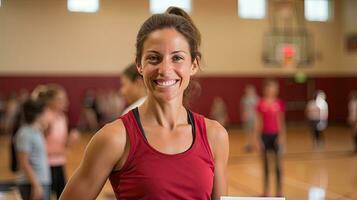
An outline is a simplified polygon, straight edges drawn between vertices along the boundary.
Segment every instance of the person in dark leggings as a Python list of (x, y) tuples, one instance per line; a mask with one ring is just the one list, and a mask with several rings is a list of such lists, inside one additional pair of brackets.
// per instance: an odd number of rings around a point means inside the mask
[(305, 110), (307, 118), (309, 121), (313, 138), (313, 146), (316, 147), (321, 147), (323, 143), (323, 132), (326, 128), (327, 126), (328, 112), (328, 105), (326, 101), (326, 96), (324, 92), (320, 90), (319, 89), (316, 93), (315, 91), (314, 99), (310, 100), (307, 105)]
[[(16, 134), (18, 131), (22, 123), (21, 120), (21, 112), (18, 112), (16, 115), (14, 125), (12, 128), (11, 133), (10, 153), (10, 167), (11, 171), (16, 173), (18, 170), (18, 164), (16, 150)], [(22, 110), (22, 109), (23, 108), (19, 109)], [(22, 108), (22, 105), (21, 106)]]
[(43, 133), (47, 127), (48, 123), (45, 117), (44, 110), (45, 105), (43, 102), (30, 99), (23, 104), (23, 113), (25, 124), (22, 125), (16, 135), (16, 149), (19, 166), (19, 171), (17, 174), (17, 184), (22, 200), (50, 200), (50, 186), (51, 180), (46, 152), (45, 139)]
[(66, 156), (67, 148), (78, 141), (79, 137), (78, 131), (74, 129), (68, 132), (68, 122), (66, 113), (68, 106), (68, 99), (66, 91), (62, 86), (54, 84), (48, 84), (45, 89), (38, 96), (38, 98), (46, 102), (46, 117), (49, 122), (49, 126), (45, 133), (46, 137), (46, 145), (48, 160), (50, 166), (51, 176), (52, 180), (51, 189), (56, 195), (58, 200), (66, 184), (66, 180), (65, 165), (67, 160)]
[(255, 132), (257, 136), (257, 148), (261, 151), (262, 155), (263, 169), (264, 174), (263, 189), (263, 196), (269, 196), (269, 170), (268, 153), (273, 151), (274, 155), (277, 190), (275, 196), (282, 196), (282, 171), (281, 166), (282, 154), (281, 152), (286, 140), (285, 121), (285, 110), (283, 102), (277, 98), (278, 92), (278, 83), (273, 80), (268, 80), (264, 82), (263, 94), (263, 98), (258, 102), (257, 107), (257, 116)]

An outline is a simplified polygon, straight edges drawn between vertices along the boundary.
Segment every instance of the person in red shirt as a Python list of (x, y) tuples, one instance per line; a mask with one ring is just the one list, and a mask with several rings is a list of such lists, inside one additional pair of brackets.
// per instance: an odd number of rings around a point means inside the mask
[(278, 97), (279, 86), (277, 82), (273, 80), (266, 80), (263, 87), (263, 98), (258, 102), (257, 106), (257, 110), (256, 131), (258, 148), (261, 152), (262, 156), (264, 171), (264, 190), (263, 196), (268, 196), (269, 186), (269, 175), (268, 156), (268, 152), (272, 151), (274, 154), (276, 170), (277, 190), (277, 196), (282, 196), (281, 159), (281, 153), (286, 141), (285, 118), (285, 108), (283, 103)]
[(186, 12), (179, 8), (170, 7), (164, 14), (154, 14), (145, 21), (138, 32), (136, 43), (136, 66), (144, 81), (148, 96), (144, 103), (113, 122), (108, 124), (95, 134), (87, 147), (82, 162), (69, 181), (61, 197), (62, 200), (73, 199), (95, 199), (101, 190), (105, 182), (109, 177), (117, 199), (201, 199), (219, 199), (227, 193), (226, 169), (229, 151), (228, 135), (225, 129), (217, 122), (190, 111), (185, 103), (191, 83), (190, 78), (199, 71), (201, 55), (199, 51), (200, 41), (200, 33)]

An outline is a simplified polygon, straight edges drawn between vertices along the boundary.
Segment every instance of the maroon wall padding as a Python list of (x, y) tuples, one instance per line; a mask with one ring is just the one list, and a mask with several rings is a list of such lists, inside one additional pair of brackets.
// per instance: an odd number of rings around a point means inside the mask
[[(327, 95), (329, 105), (330, 115), (329, 120), (335, 122), (345, 122), (347, 117), (347, 104), (350, 91), (357, 90), (357, 76), (318, 77), (310, 77), (306, 83), (302, 84), (295, 83), (292, 77), (274, 77), (280, 83), (280, 97), (285, 101), (287, 108), (287, 112), (286, 116), (288, 121), (300, 121), (304, 120), (304, 107), (306, 102), (312, 94), (313, 89), (320, 89), (325, 91)], [(12, 76), (0, 76), (0, 93), (7, 95), (14, 91), (17, 91), (24, 88), (30, 90), (39, 84), (52, 83), (60, 84), (66, 88), (70, 100), (69, 115), (70, 125), (75, 125), (79, 117), (82, 102), (85, 91), (89, 89), (100, 90), (115, 89), (120, 87), (119, 75), (105, 76), (19, 76), (16, 75)], [(228, 112), (231, 124), (237, 124), (240, 122), (239, 109), (240, 99), (247, 84), (251, 84), (256, 86), (259, 94), (261, 93), (262, 83), (266, 77), (262, 76), (207, 76), (198, 78), (202, 88), (200, 97), (194, 98), (191, 104), (192, 110), (201, 113), (206, 116), (209, 116), (210, 109), (214, 96), (221, 96), (227, 104)]]
[(82, 103), (86, 90), (90, 89), (99, 90), (114, 89), (120, 87), (119, 75), (115, 76), (0, 76), (0, 93), (6, 96), (10, 94), (14, 91), (18, 91), (22, 89), (26, 89), (31, 92), (37, 85), (41, 84), (54, 83), (62, 85), (66, 90), (68, 94), (70, 104), (68, 111), (69, 122), (72, 127), (76, 125), (79, 118)]

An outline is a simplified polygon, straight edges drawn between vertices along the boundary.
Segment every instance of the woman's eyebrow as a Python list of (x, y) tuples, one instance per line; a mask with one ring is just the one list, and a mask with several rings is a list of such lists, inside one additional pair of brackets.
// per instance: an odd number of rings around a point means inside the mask
[(155, 50), (148, 50), (145, 52), (151, 53), (155, 53), (159, 54), (159, 52)]
[(187, 54), (187, 52), (183, 50), (176, 50), (178, 51), (174, 51), (170, 54), (180, 53), (181, 52)]

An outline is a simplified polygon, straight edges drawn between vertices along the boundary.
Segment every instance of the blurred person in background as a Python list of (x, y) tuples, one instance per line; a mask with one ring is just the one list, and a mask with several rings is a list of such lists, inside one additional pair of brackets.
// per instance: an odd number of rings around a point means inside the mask
[(6, 102), (2, 93), (0, 93), (0, 135), (3, 134), (4, 134), (4, 119), (6, 107)]
[(19, 122), (21, 110), (21, 107), (24, 101), (28, 98), (29, 94), (27, 90), (23, 89), (22, 89), (18, 92), (13, 92), (9, 97), (6, 102), (5, 109), (4, 121), (4, 125), (5, 133), (8, 134), (12, 134), (16, 133), (16, 132), (19, 127)]
[(223, 99), (222, 98), (217, 96), (213, 100), (212, 107), (211, 105), (210, 117), (214, 120), (218, 121), (221, 125), (225, 127), (226, 126), (229, 119), (228, 117), (227, 108), (225, 103)]
[(322, 90), (318, 90), (315, 94), (313, 99), (309, 101), (306, 107), (306, 114), (307, 118), (309, 121), (313, 138), (313, 146), (316, 147), (320, 147), (323, 143), (323, 131), (327, 128), (328, 112), (328, 105), (326, 101), (326, 95)]
[(21, 89), (18, 96), (15, 92), (12, 94), (9, 99), (7, 103), (6, 110), (5, 119), (5, 127), (6, 133), (7, 133), (11, 134), (10, 141), (10, 169), (12, 172), (16, 172), (18, 170), (18, 166), (16, 148), (15, 144), (16, 136), (18, 130), (22, 124), (23, 123), (21, 115), (22, 113), (22, 106), (23, 104), (27, 99), (29, 95), (28, 91), (24, 89)]
[(109, 121), (107, 122), (111, 122), (121, 116), (122, 113), (125, 108), (126, 104), (125, 99), (120, 93), (120, 90), (118, 90), (112, 89), (108, 91), (108, 103), (110, 108), (108, 114)]
[(127, 106), (122, 113), (122, 115), (126, 114), (127, 113), (133, 109), (143, 104), (147, 97), (145, 85), (144, 85), (142, 77), (139, 73), (134, 63), (132, 63), (126, 68), (122, 74), (121, 79), (121, 84), (120, 93), (124, 96), (125, 100), (126, 98)]
[(110, 109), (110, 107), (108, 103), (108, 97), (107, 93), (104, 89), (100, 89), (96, 91), (96, 100), (97, 116), (99, 128), (103, 127), (104, 124), (110, 121), (108, 118), (108, 113)]
[(352, 128), (353, 141), (354, 145), (354, 151), (357, 155), (357, 91), (352, 91), (350, 95), (350, 101), (349, 99), (348, 110), (349, 112), (348, 117), (348, 121), (350, 124)]
[(13, 132), (13, 128), (15, 121), (16, 118), (20, 110), (19, 105), (18, 97), (16, 92), (12, 92), (8, 97), (5, 104), (4, 123), (4, 130), (5, 134), (12, 134)]
[(258, 102), (259, 98), (253, 85), (248, 85), (245, 87), (244, 94), (240, 101), (240, 106), (241, 116), (244, 132), (245, 130), (246, 138), (245, 151), (248, 152), (252, 151), (252, 150), (254, 146), (254, 128), (256, 117), (256, 106)]
[(97, 102), (95, 92), (94, 90), (87, 90), (84, 97), (82, 106), (82, 110), (80, 116), (78, 124), (79, 130), (87, 132), (87, 131), (91, 132), (96, 131), (99, 127), (98, 117), (98, 113)]
[(48, 126), (48, 122), (45, 116), (45, 104), (38, 100), (28, 99), (23, 105), (23, 112), (24, 123), (18, 131), (16, 135), (16, 150), (20, 169), (17, 175), (17, 183), (21, 196), (23, 200), (50, 200), (50, 181), (51, 183), (50, 171), (48, 162), (44, 136), (44, 132)]
[(18, 166), (16, 150), (16, 145), (15, 147), (16, 139), (16, 135), (21, 124), (21, 110), (18, 99), (17, 100), (17, 95), (16, 93), (12, 93), (8, 98), (6, 104), (4, 118), (4, 130), (5, 134), (10, 134), (10, 157), (9, 155), (10, 161), (10, 169), (12, 172), (16, 172), (18, 170)]
[(269, 196), (269, 166), (268, 153), (273, 151), (274, 155), (275, 166), (276, 184), (276, 196), (281, 198), (282, 194), (282, 154), (285, 147), (286, 141), (285, 109), (284, 103), (278, 98), (279, 88), (278, 83), (274, 80), (265, 80), (263, 87), (263, 97), (259, 101), (256, 108), (257, 112), (257, 117), (255, 125), (255, 132), (257, 136), (256, 139), (257, 139), (256, 143), (258, 148), (262, 155), (263, 170), (264, 174), (263, 183), (263, 192), (262, 196)]
[(69, 132), (68, 129), (68, 123), (66, 113), (69, 104), (67, 95), (66, 91), (62, 86), (55, 84), (48, 84), (43, 92), (38, 95), (39, 99), (43, 100), (46, 104), (46, 108), (45, 115), (49, 122), (49, 126), (45, 133), (46, 141), (46, 146), (51, 173), (51, 190), (56, 193), (57, 198), (59, 198), (65, 186), (66, 182), (66, 176), (65, 169), (67, 148), (77, 142), (79, 138), (79, 134), (77, 130), (74, 129)]

